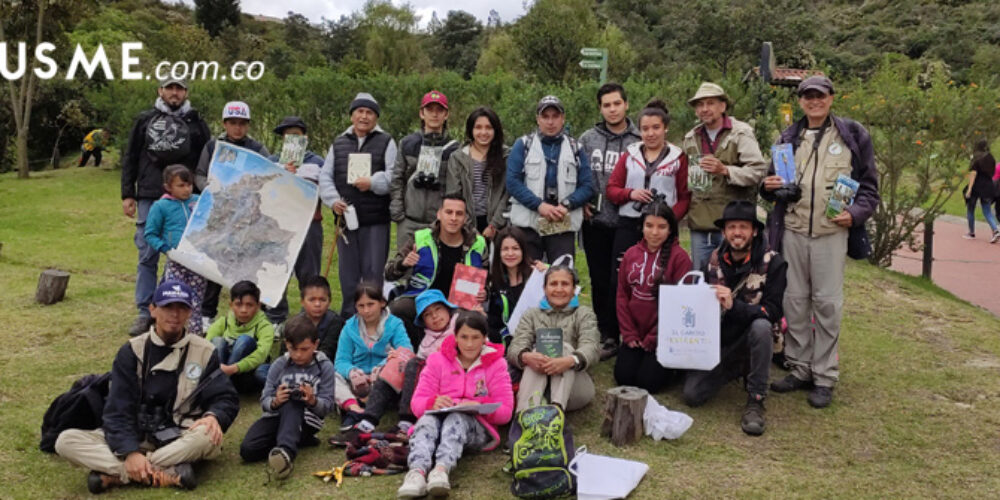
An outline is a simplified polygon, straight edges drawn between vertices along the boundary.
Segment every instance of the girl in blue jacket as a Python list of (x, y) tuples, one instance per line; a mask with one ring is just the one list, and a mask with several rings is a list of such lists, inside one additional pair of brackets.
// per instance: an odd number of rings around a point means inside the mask
[(338, 408), (345, 412), (340, 430), (348, 430), (362, 420), (363, 412), (360, 401), (366, 398), (372, 385), (378, 378), (378, 372), (395, 353), (395, 349), (402, 347), (413, 350), (412, 344), (407, 334), (402, 320), (388, 312), (386, 301), (377, 285), (361, 282), (355, 291), (354, 302), (357, 313), (347, 321), (341, 332), (334, 364), (335, 372), (335, 398)]
[[(180, 163), (165, 167), (163, 174), (165, 194), (153, 204), (149, 211), (145, 225), (144, 236), (148, 244), (159, 252), (164, 253), (177, 247), (199, 197), (198, 193), (193, 195), (193, 178), (189, 169)], [(168, 259), (166, 263), (162, 280), (178, 280), (188, 285), (194, 291), (192, 313), (187, 325), (187, 332), (204, 337), (204, 330), (201, 314), (201, 306), (207, 282), (205, 278), (180, 264)]]

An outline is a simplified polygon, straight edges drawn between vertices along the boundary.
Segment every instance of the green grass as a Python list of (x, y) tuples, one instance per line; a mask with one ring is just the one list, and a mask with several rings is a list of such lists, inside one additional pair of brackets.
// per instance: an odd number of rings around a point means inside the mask
[[(833, 407), (820, 411), (808, 407), (803, 393), (771, 396), (768, 401), (768, 429), (763, 437), (751, 438), (739, 431), (739, 420), (745, 396), (735, 381), (703, 408), (686, 409), (675, 386), (656, 399), (693, 416), (695, 425), (679, 440), (659, 443), (646, 439), (620, 450), (598, 435), (601, 402), (569, 416), (578, 445), (586, 444), (592, 452), (644, 461), (652, 467), (631, 499), (805, 497), (824, 498), (993, 497), (1000, 488), (997, 432), (1000, 416), (1000, 321), (928, 283), (852, 262), (848, 267), (846, 301), (840, 354), (842, 377)], [(51, 400), (83, 374), (107, 370), (135, 312), (132, 300), (135, 264), (132, 221), (120, 215), (119, 171), (75, 168), (34, 174), (28, 181), (0, 175), (0, 335), (0, 429), (0, 498), (86, 498), (85, 471), (37, 449), (41, 417)], [(293, 477), (282, 485), (266, 484), (263, 466), (241, 464), (236, 451), (247, 427), (261, 414), (254, 397), (244, 396), (240, 416), (225, 437), (223, 456), (198, 468), (201, 484), (193, 494), (125, 488), (107, 494), (112, 498), (308, 498), (392, 499), (402, 477), (348, 478), (340, 489), (311, 477), (309, 473), (343, 463), (343, 452), (322, 447), (301, 452)], [(498, 452), (464, 458), (453, 474), (454, 498), (508, 498), (509, 478), (499, 470), (505, 457)], [(51, 306), (36, 305), (33, 296), (39, 273), (50, 266), (73, 272), (65, 301)], [(595, 369), (599, 391), (612, 386), (611, 364), (605, 362)], [(293, 283), (291, 310), (299, 309)], [(320, 434), (324, 439), (334, 431), (331, 424)], [(785, 375), (775, 369), (772, 380)]]

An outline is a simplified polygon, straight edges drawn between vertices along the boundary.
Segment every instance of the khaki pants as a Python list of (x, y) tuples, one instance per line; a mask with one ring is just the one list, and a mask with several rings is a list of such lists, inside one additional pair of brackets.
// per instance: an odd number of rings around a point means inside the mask
[(791, 367), (791, 373), (800, 380), (813, 381), (817, 386), (834, 387), (839, 379), (838, 345), (843, 303), (843, 287), (848, 235), (846, 230), (830, 235), (813, 238), (786, 229), (783, 241), (784, 258), (788, 264), (786, 289), (783, 302), (783, 306), (788, 325), (788, 334), (785, 338), (785, 355)]
[[(126, 484), (130, 481), (125, 469), (124, 461), (115, 456), (105, 441), (104, 432), (100, 429), (93, 430), (67, 429), (59, 435), (55, 444), (56, 453), (71, 462), (91, 470), (118, 477)], [(204, 428), (200, 427), (193, 430), (184, 430), (180, 438), (159, 449), (146, 448), (148, 443), (143, 444), (143, 451), (151, 464), (157, 467), (166, 468), (179, 464), (214, 458), (221, 453), (221, 445), (212, 444)]]
[[(595, 389), (591, 376), (585, 371), (578, 371), (571, 369), (558, 375), (549, 376), (536, 371), (526, 366), (521, 378), (517, 396), (517, 412), (538, 404), (547, 387), (549, 388), (550, 402), (559, 404), (566, 411), (574, 411), (584, 407), (594, 398)], [(573, 352), (573, 348), (568, 344), (564, 344), (563, 353)]]

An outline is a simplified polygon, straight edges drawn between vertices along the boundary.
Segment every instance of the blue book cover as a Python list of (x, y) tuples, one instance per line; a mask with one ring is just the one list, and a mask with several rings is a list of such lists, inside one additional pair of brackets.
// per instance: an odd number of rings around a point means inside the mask
[(775, 145), (771, 147), (772, 159), (776, 174), (782, 178), (786, 184), (790, 184), (795, 183), (795, 177), (796, 169), (793, 150), (791, 144), (786, 143)]

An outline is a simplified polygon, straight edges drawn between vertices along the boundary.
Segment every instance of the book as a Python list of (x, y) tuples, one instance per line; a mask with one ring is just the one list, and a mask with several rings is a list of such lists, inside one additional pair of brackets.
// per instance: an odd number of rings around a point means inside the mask
[(477, 298), (481, 291), (485, 289), (487, 278), (487, 270), (461, 264), (456, 264), (452, 281), (448, 297), (448, 300), (457, 306), (466, 309), (472, 309), (479, 305)]
[(432, 146), (422, 145), (419, 151), (417, 166), (414, 172), (422, 172), (437, 177), (439, 174), (444, 147), (442, 146)]
[(550, 221), (549, 219), (540, 216), (538, 219), (538, 227), (537, 232), (542, 236), (560, 234), (573, 231), (570, 214), (568, 214), (562, 218), (556, 221)]
[(791, 184), (795, 183), (796, 169), (794, 158), (794, 153), (791, 144), (786, 143), (771, 146), (772, 162), (775, 168), (775, 173), (782, 178), (785, 184)]
[(371, 176), (371, 155), (368, 153), (350, 153), (348, 159), (347, 180), (348, 184), (353, 184), (359, 179)]
[(484, 404), (466, 405), (458, 405), (437, 410), (429, 410), (424, 413), (427, 414), (436, 414), (459, 413), (479, 414), (481, 415), (490, 414), (496, 411), (502, 405), (499, 403), (482, 403)]
[(833, 218), (840, 214), (845, 209), (853, 203), (859, 186), (859, 182), (841, 173), (837, 179), (833, 187), (826, 211), (827, 218)]
[(304, 135), (287, 134), (284, 138), (282, 149), (279, 158), (278, 163), (283, 166), (291, 163), (297, 167), (301, 166), (304, 159), (308, 144), (308, 137)]
[(712, 175), (703, 170), (700, 166), (700, 162), (704, 155), (700, 154), (689, 155), (688, 170), (688, 186), (691, 191), (698, 192), (707, 192), (711, 190), (713, 181)]
[(551, 358), (561, 357), (563, 354), (563, 330), (560, 328), (540, 328), (536, 330), (535, 350)]
[(387, 361), (378, 374), (379, 378), (389, 384), (395, 391), (400, 392), (403, 385), (405, 365), (415, 356), (413, 351), (404, 347), (395, 350), (396, 355)]

